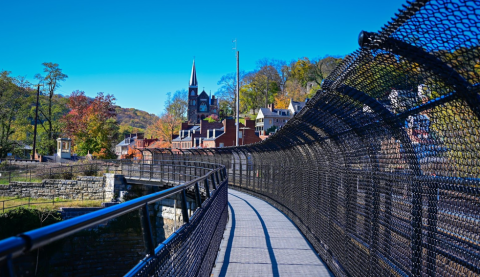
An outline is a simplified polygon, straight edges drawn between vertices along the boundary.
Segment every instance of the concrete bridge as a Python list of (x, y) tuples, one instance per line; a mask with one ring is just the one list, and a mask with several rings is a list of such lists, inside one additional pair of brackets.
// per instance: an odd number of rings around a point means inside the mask
[[(299, 275), (376, 276), (480, 276), (480, 118), (480, 1), (437, 0), (408, 2), (379, 32), (361, 32), (359, 39), (360, 49), (351, 54), (324, 80), (322, 87), (300, 112), (273, 136), (263, 142), (243, 147), (183, 150), (178, 156), (165, 149), (142, 150), (143, 160), (121, 163), (122, 173), (131, 180), (153, 184), (167, 180), (176, 186), (104, 210), (15, 236), (0, 242), (0, 259), (5, 276), (23, 271), (28, 261), (22, 259), (32, 253), (51, 253), (48, 245), (53, 242), (69, 250), (80, 237), (64, 242), (69, 237), (95, 231), (99, 248), (89, 250), (76, 260), (83, 261), (106, 248), (109, 241), (121, 246), (121, 242), (140, 234), (141, 247), (130, 240), (132, 247), (117, 247), (114, 252), (94, 257), (108, 261), (111, 265), (93, 266), (94, 260), (79, 265), (72, 263), (67, 265), (92, 275), (167, 276), (285, 276)], [(187, 192), (194, 196), (197, 204), (194, 214), (189, 218), (186, 206), (182, 204), (184, 225), (165, 241), (157, 242), (152, 234), (151, 205), (157, 201), (176, 195), (184, 204)], [(49, 267), (66, 275), (66, 264)], [(95, 226), (107, 220), (111, 223), (103, 229)], [(125, 230), (108, 233), (110, 225)], [(134, 216), (121, 220), (132, 212)]]

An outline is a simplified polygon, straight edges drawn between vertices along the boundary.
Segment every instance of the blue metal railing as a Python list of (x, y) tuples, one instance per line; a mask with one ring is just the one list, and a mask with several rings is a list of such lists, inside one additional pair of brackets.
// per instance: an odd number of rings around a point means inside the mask
[[(159, 258), (167, 247), (174, 242), (178, 244), (178, 237), (186, 238), (190, 234), (204, 232), (200, 229), (211, 224), (218, 225), (220, 218), (225, 218), (226, 225), (226, 189), (228, 181), (226, 170), (224, 165), (196, 162), (197, 170), (205, 175), (196, 178), (192, 175), (179, 175), (174, 172), (171, 176), (177, 176), (177, 180), (180, 184), (168, 189), (141, 197), (107, 208), (24, 233), (0, 241), (0, 264), (6, 275), (14, 276), (14, 259), (78, 232), (98, 225), (136, 210), (141, 210), (140, 216), (144, 241), (147, 255), (129, 274), (137, 275), (141, 272), (146, 272), (144, 268), (160, 267), (155, 261), (162, 262), (163, 260)], [(152, 231), (152, 224), (150, 220), (150, 214), (149, 205), (159, 201), (180, 194), (182, 215), (185, 224), (163, 243), (156, 247)], [(187, 207), (187, 193), (189, 189), (194, 192), (195, 201), (197, 208), (192, 216), (192, 225), (189, 218)], [(202, 247), (196, 252), (202, 260), (211, 260), (213, 266), (212, 253), (207, 253), (208, 247)], [(217, 232), (223, 233), (223, 227), (210, 233), (207, 237), (217, 238), (213, 244), (220, 243)], [(193, 276), (202, 268), (202, 264), (197, 261), (194, 265), (195, 269), (188, 274)], [(183, 245), (193, 249), (199, 245)], [(191, 180), (183, 182), (180, 176)], [(167, 166), (167, 161), (161, 161), (162, 165)], [(202, 222), (203, 218), (211, 222)], [(130, 168), (130, 172), (135, 172), (135, 169)], [(216, 210), (209, 211), (212, 206)], [(212, 243), (210, 238), (207, 245)], [(188, 240), (184, 240), (183, 243), (188, 243)], [(173, 268), (171, 264), (167, 267)], [(204, 198), (202, 202), (202, 193)]]

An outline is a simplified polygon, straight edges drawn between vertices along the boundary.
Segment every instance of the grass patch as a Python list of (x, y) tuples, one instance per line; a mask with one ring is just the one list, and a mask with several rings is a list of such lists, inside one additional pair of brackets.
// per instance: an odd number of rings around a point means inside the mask
[(84, 200), (55, 198), (55, 202), (53, 199), (39, 198), (33, 198), (25, 197), (21, 198), (7, 197), (0, 197), (0, 212), (5, 212), (12, 209), (20, 207), (28, 207), (36, 209), (46, 209), (44, 208), (53, 209), (58, 209), (61, 207), (101, 207), (102, 200)]
[[(43, 179), (39, 178), (31, 177), (33, 178), (17, 177), (13, 177), (10, 179), (13, 183), (13, 181), (20, 182), (38, 183), (42, 183)], [(1, 178), (0, 181), (0, 185), (8, 185), (10, 182), (8, 178), (8, 177), (6, 178)]]

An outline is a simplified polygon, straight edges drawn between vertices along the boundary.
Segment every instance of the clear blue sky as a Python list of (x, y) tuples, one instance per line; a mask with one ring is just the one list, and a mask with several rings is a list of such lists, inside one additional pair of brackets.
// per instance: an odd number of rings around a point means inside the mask
[(235, 71), (235, 57), (232, 40), (237, 39), (241, 58), (240, 65), (242, 70), (250, 71), (255, 69), (256, 61), (263, 58), (273, 58), (289, 61), (302, 57), (316, 58), (328, 55), (345, 55), (358, 49), (357, 38), (361, 30), (378, 31), (406, 1), (402, 0), (328, 1), (263, 1), (259, 0), (229, 1), (98, 1), (4, 0), (1, 6), (2, 43), (0, 43), (0, 69), (11, 71), (13, 76), (23, 76), (34, 82), (33, 75), (42, 72), (41, 62), (56, 62), (69, 77), (57, 92), (66, 95), (78, 89), (93, 97), (99, 92), (114, 94), (119, 106), (136, 108), (158, 115), (163, 109), (166, 93), (187, 88), (193, 57), (196, 57), (197, 75), (200, 89), (215, 93), (218, 88), (217, 82), (223, 75)]

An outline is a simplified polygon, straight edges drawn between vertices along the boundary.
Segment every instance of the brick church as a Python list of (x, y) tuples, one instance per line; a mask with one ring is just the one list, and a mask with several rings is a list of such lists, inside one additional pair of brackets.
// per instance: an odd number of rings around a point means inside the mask
[(193, 124), (199, 124), (200, 121), (213, 114), (218, 115), (219, 111), (218, 100), (214, 96), (210, 97), (204, 90), (198, 95), (198, 85), (197, 78), (196, 74), (195, 61), (193, 61), (191, 76), (189, 86), (188, 95), (188, 112), (187, 117), (188, 123)]

